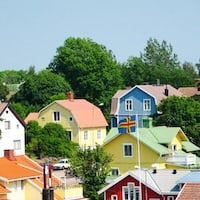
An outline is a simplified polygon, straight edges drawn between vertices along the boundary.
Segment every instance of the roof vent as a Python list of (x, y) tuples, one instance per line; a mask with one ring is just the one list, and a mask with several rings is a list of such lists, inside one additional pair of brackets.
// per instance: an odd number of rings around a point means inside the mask
[(172, 172), (172, 174), (176, 174), (177, 172), (177, 170), (175, 168)]
[(155, 168), (154, 168), (152, 173), (155, 174), (157, 173), (157, 169)]

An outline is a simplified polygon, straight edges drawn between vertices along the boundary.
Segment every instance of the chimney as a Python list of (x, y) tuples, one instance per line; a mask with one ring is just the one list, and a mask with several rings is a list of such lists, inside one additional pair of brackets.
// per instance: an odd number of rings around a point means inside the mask
[(71, 91), (67, 93), (67, 98), (69, 101), (73, 101), (74, 99), (74, 95), (72, 91)]
[(7, 149), (9, 150), (4, 150), (4, 158), (5, 156), (8, 160), (12, 161), (15, 161), (16, 159), (14, 154), (14, 150), (12, 149)]
[(164, 91), (165, 96), (168, 96), (169, 95), (169, 91), (167, 87), (167, 84), (166, 87)]

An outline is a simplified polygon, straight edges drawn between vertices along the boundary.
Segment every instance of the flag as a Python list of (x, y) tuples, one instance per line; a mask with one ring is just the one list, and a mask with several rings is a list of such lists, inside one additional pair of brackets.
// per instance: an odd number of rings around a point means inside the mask
[(128, 117), (119, 121), (118, 128), (119, 133), (127, 133), (136, 132), (136, 116), (134, 115), (130, 117)]

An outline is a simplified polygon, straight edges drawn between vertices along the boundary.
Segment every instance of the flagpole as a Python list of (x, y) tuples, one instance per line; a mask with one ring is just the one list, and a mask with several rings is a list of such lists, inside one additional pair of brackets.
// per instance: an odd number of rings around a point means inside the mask
[(138, 154), (138, 159), (139, 173), (139, 186), (140, 190), (139, 195), (140, 198), (138, 199), (142, 200), (142, 194), (141, 179), (141, 167), (140, 152), (140, 146), (139, 137), (138, 126), (139, 128), (138, 123), (138, 114), (136, 114), (136, 130), (137, 140)]

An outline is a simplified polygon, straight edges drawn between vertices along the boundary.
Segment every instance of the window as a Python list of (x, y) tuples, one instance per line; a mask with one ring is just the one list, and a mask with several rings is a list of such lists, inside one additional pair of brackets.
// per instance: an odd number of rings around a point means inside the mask
[(125, 157), (129, 157), (133, 156), (132, 148), (132, 144), (124, 144), (123, 147), (123, 153)]
[(68, 121), (72, 122), (73, 121), (73, 117), (71, 115), (68, 119)]
[(123, 192), (123, 200), (129, 200), (129, 199), (128, 196), (129, 198), (128, 191), (128, 187), (127, 186), (123, 186), (123, 190), (122, 188)]
[(119, 169), (117, 168), (113, 168), (111, 171), (111, 175), (114, 176), (119, 176)]
[(117, 195), (111, 195), (111, 200), (117, 200), (117, 198), (118, 200)]
[(14, 150), (18, 150), (21, 149), (21, 141), (19, 140), (14, 140)]
[(171, 144), (171, 149), (174, 151), (178, 150), (177, 149), (177, 145), (175, 144)]
[(150, 99), (144, 99), (143, 102), (143, 107), (144, 111), (150, 111), (151, 109), (151, 103)]
[(11, 122), (10, 121), (6, 121), (4, 122), (5, 126), (5, 129), (11, 129)]
[(53, 111), (53, 120), (56, 121), (60, 121), (60, 112), (59, 111), (55, 111), (54, 113)]
[(129, 99), (128, 98), (125, 102), (125, 110), (128, 111), (133, 111), (133, 100)]
[(14, 181), (13, 184), (14, 190), (17, 191), (18, 186), (17, 181)]
[(140, 191), (139, 187), (134, 185), (134, 183), (128, 183), (128, 186), (123, 186), (122, 191), (123, 189), (123, 200), (139, 200), (140, 198)]
[(98, 129), (97, 132), (97, 139), (101, 139), (101, 129)]
[(169, 196), (168, 195), (167, 200), (174, 200), (174, 197), (173, 196)]
[(24, 188), (24, 180), (21, 180), (21, 190), (25, 189)]
[(88, 140), (88, 131), (84, 131), (84, 140)]

